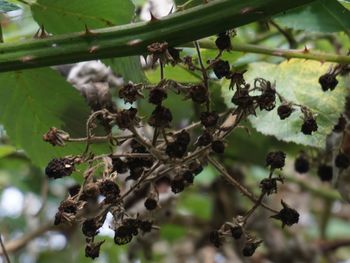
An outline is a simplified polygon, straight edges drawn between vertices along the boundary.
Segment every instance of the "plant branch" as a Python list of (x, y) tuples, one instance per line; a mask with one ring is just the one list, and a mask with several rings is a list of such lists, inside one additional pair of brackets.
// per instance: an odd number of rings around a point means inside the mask
[(249, 0), (243, 1), (219, 0), (183, 11), (177, 12), (159, 20), (150, 22), (144, 22), (95, 30), (89, 30), (89, 33), (82, 32), (24, 41), (17, 43), (6, 43), (0, 45), (0, 72), (56, 65), (96, 59), (146, 54), (148, 44), (165, 40), (171, 46), (175, 46), (199, 39), (259, 20), (265, 19), (271, 16), (287, 10), (313, 2), (315, 0), (269, 0), (261, 1)]
[(0, 243), (3, 256), (4, 254), (4, 258), (5, 258), (7, 263), (10, 263), (11, 262), (9, 256), (7, 252), (7, 250), (4, 245), (1, 234), (0, 235)]

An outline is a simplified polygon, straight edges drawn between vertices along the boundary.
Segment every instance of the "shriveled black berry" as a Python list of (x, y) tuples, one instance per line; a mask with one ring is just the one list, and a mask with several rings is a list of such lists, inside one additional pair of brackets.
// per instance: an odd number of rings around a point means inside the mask
[(299, 222), (299, 214), (296, 210), (289, 207), (286, 203), (281, 200), (281, 203), (283, 207), (279, 212), (278, 214), (272, 216), (270, 217), (281, 221), (282, 223), (282, 229), (285, 225), (290, 226)]
[(67, 158), (55, 158), (50, 161), (45, 170), (46, 175), (50, 178), (56, 179), (68, 176), (70, 176), (74, 170), (74, 163), (71, 159)]
[(116, 171), (118, 173), (123, 174), (121, 173), (126, 173), (128, 171), (128, 167), (127, 163), (122, 160), (121, 158), (117, 157), (112, 157), (113, 172)]
[(182, 144), (177, 141), (171, 143), (169, 143), (166, 148), (166, 153), (169, 157), (174, 158), (182, 158), (185, 154), (187, 150), (187, 145)]
[(286, 103), (282, 104), (277, 108), (278, 117), (279, 116), (281, 120), (283, 120), (287, 118), (291, 115), (294, 110), (290, 104)]
[(133, 153), (146, 153), (147, 151), (147, 149), (136, 140), (134, 138), (132, 141), (131, 139), (130, 146), (131, 148)]
[(100, 227), (98, 223), (97, 223), (95, 219), (88, 219), (84, 221), (82, 227), (82, 232), (85, 236), (90, 237), (92, 237), (98, 234), (98, 230)]
[(148, 121), (149, 124), (154, 127), (162, 128), (169, 127), (172, 120), (173, 119), (171, 111), (168, 108), (158, 105), (152, 113)]
[(338, 80), (336, 79), (336, 75), (332, 73), (327, 73), (319, 77), (319, 82), (321, 86), (323, 91), (327, 91), (328, 89), (330, 90), (334, 90), (338, 83)]
[(209, 145), (212, 142), (213, 138), (211, 134), (210, 133), (205, 131), (202, 135), (198, 138), (197, 143), (198, 146), (205, 146)]
[(174, 178), (176, 179), (172, 180), (171, 184), (171, 188), (172, 192), (176, 194), (181, 192), (183, 191), (185, 187), (185, 183), (183, 178), (179, 177), (180, 178)]
[(158, 201), (155, 198), (149, 197), (145, 200), (144, 205), (145, 206), (147, 210), (152, 210), (156, 209), (158, 205)]
[(331, 181), (333, 177), (333, 170), (332, 166), (324, 164), (323, 164), (318, 167), (317, 174), (319, 177), (321, 181)]
[(134, 168), (130, 168), (130, 172), (129, 176), (125, 179), (126, 181), (131, 180), (138, 180), (140, 178), (144, 171), (144, 168), (142, 167), (132, 167)]
[(277, 181), (279, 181), (283, 182), (282, 179), (278, 178), (264, 178), (260, 183), (260, 187), (263, 193), (267, 193), (265, 194), (269, 195), (273, 193), (277, 193)]
[(146, 233), (151, 231), (153, 226), (153, 222), (151, 221), (145, 220), (141, 220), (139, 224), (139, 228), (145, 233)]
[(204, 85), (200, 84), (201, 85), (195, 85), (190, 87), (189, 91), (189, 95), (193, 102), (195, 102), (201, 104), (207, 101), (208, 99), (208, 93), (207, 89)]
[(73, 185), (68, 188), (68, 192), (71, 197), (72, 197), (78, 194), (80, 190), (81, 186), (78, 184), (74, 184), (76, 185)]
[(77, 203), (74, 201), (69, 199), (61, 202), (60, 207), (59, 205), (58, 210), (65, 213), (74, 214), (77, 212)]
[(272, 85), (269, 85), (257, 99), (257, 102), (259, 106), (260, 110), (265, 110), (270, 111), (275, 108), (276, 93), (275, 89), (270, 86)]
[(338, 123), (334, 126), (333, 131), (333, 132), (340, 133), (344, 131), (347, 124), (347, 121), (344, 116), (342, 116), (338, 119)]
[(132, 218), (128, 218), (124, 220), (123, 221), (123, 225), (129, 228), (130, 231), (135, 237), (138, 233), (138, 229), (140, 225), (140, 220)]
[(242, 227), (237, 225), (238, 226), (231, 227), (231, 234), (234, 239), (240, 239), (243, 234), (243, 229)]
[(295, 159), (294, 166), (295, 171), (302, 174), (303, 173), (307, 173), (309, 170), (310, 166), (309, 162), (305, 157), (301, 155)]
[(182, 130), (181, 132), (176, 135), (176, 143), (181, 144), (187, 147), (189, 145), (190, 141), (191, 140), (190, 135), (186, 130)]
[(232, 98), (232, 103), (242, 108), (246, 109), (253, 106), (254, 102), (254, 98), (253, 97), (249, 95), (249, 91), (248, 87), (244, 88), (238, 89), (237, 90)]
[(194, 180), (194, 176), (191, 171), (187, 170), (182, 173), (182, 177), (184, 180), (185, 181), (190, 184), (192, 184)]
[(113, 181), (109, 179), (107, 179), (99, 183), (99, 190), (102, 195), (105, 196), (105, 199), (107, 203), (112, 203), (116, 201), (119, 196), (120, 192), (120, 190), (117, 184)]
[(203, 166), (199, 163), (197, 162), (193, 162), (189, 164), (189, 168), (190, 172), (194, 174), (194, 175), (198, 175), (199, 174), (203, 171)]
[(123, 99), (124, 99), (125, 103), (129, 103), (131, 104), (137, 100), (137, 99), (142, 96), (140, 95), (137, 87), (131, 83), (129, 83), (125, 85), (119, 90), (119, 97)]
[(218, 37), (215, 42), (216, 45), (219, 50), (230, 50), (231, 48), (231, 40), (229, 35), (225, 32), (224, 33), (220, 33), (219, 32)]
[(124, 109), (118, 112), (117, 113), (115, 119), (116, 124), (117, 124), (120, 129), (126, 129), (134, 125), (138, 120), (136, 115), (137, 113), (137, 109), (132, 107), (128, 108), (130, 109)]
[(218, 79), (220, 79), (222, 78), (230, 75), (230, 65), (228, 61), (218, 60), (218, 61), (214, 63), (213, 68), (215, 74)]
[(219, 232), (216, 230), (212, 231), (211, 231), (209, 235), (209, 240), (215, 247), (219, 247), (223, 244), (222, 243)]
[(266, 165), (271, 167), (271, 169), (275, 169), (278, 168), (280, 169), (284, 167), (285, 163), (286, 154), (284, 152), (280, 151), (277, 151), (273, 152), (269, 152), (266, 157)]
[(83, 193), (81, 199), (86, 200), (91, 199), (96, 200), (98, 197), (100, 193), (100, 191), (98, 185), (94, 183), (89, 183), (85, 185), (83, 189)]
[(216, 126), (219, 119), (219, 115), (214, 111), (210, 112), (202, 112), (200, 115), (200, 119), (203, 126), (207, 127), (211, 127)]
[(101, 242), (93, 243), (88, 243), (85, 248), (85, 255), (86, 257), (94, 259), (99, 257), (100, 249), (101, 245), (106, 241), (99, 241)]
[(124, 245), (132, 241), (133, 236), (132, 232), (129, 227), (123, 225), (121, 226), (120, 226), (115, 230), (114, 241), (117, 245)]
[(335, 163), (336, 167), (341, 168), (339, 169), (344, 169), (348, 168), (350, 164), (350, 160), (348, 156), (347, 155), (343, 153), (339, 153), (336, 157), (335, 159)]
[(212, 150), (216, 153), (220, 154), (224, 153), (225, 149), (225, 145), (223, 141), (217, 140), (215, 141), (213, 141), (211, 145)]
[(173, 60), (173, 64), (177, 63), (181, 61), (180, 56), (180, 52), (182, 51), (181, 49), (177, 49), (172, 47), (170, 47), (169, 46), (168, 51)]
[(244, 247), (242, 251), (243, 256), (247, 257), (251, 257), (255, 252), (257, 248), (258, 248), (262, 241), (258, 241), (256, 242), (247, 242)]
[(313, 118), (306, 118), (303, 123), (301, 128), (301, 132), (305, 134), (306, 135), (311, 135), (312, 133), (317, 131), (318, 127), (316, 120)]
[(157, 87), (151, 90), (149, 94), (149, 102), (156, 105), (160, 105), (161, 104), (163, 100), (167, 98), (167, 94), (165, 90), (161, 88)]

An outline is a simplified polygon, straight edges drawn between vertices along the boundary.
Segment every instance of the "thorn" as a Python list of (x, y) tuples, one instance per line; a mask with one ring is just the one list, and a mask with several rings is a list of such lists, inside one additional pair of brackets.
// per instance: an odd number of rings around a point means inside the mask
[(304, 53), (309, 53), (310, 51), (306, 45), (305, 46), (303, 52)]
[(88, 53), (95, 53), (99, 48), (99, 46), (95, 46), (97, 45), (90, 47), (88, 51), (90, 52)]
[(172, 5), (172, 6), (168, 14), (168, 15), (172, 14), (174, 7), (174, 5)]

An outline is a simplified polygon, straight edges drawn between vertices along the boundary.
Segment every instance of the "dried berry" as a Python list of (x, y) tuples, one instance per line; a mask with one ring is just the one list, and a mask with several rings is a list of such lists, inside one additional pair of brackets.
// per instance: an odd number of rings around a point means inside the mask
[(153, 226), (153, 222), (151, 221), (146, 220), (142, 220), (141, 222), (140, 220), (139, 227), (144, 233), (150, 232), (151, 231)]
[(119, 97), (123, 99), (124, 99), (125, 103), (129, 103), (131, 104), (137, 100), (138, 98), (142, 98), (142, 95), (139, 91), (136, 85), (132, 84), (133, 83), (128, 83), (121, 88), (119, 92)]
[(301, 128), (301, 132), (305, 134), (306, 135), (311, 135), (312, 133), (317, 131), (318, 127), (316, 120), (312, 117), (305, 119), (303, 124)]
[(167, 98), (167, 94), (165, 90), (161, 88), (157, 87), (156, 87), (152, 89), (149, 94), (149, 102), (156, 105), (160, 105), (161, 104), (163, 100)]
[(171, 143), (169, 143), (166, 148), (166, 153), (169, 157), (174, 158), (182, 158), (185, 154), (187, 150), (187, 145), (182, 144), (177, 141)]
[(334, 90), (338, 83), (338, 80), (336, 79), (336, 75), (332, 73), (327, 73), (319, 77), (319, 82), (321, 86), (323, 91), (327, 91), (328, 89), (330, 90)]
[(208, 99), (208, 93), (207, 88), (203, 85), (193, 85), (195, 86), (191, 86), (189, 90), (189, 95), (193, 102), (195, 102), (201, 104), (207, 101)]
[(190, 141), (190, 135), (186, 130), (182, 130), (181, 132), (176, 135), (176, 143), (181, 144), (187, 147), (189, 145)]
[(129, 227), (123, 225), (121, 226), (120, 226), (115, 230), (114, 241), (117, 245), (123, 245), (128, 243), (131, 242), (133, 235)]
[(120, 191), (120, 190), (117, 184), (111, 180), (109, 179), (105, 179), (104, 181), (100, 182), (99, 186), (99, 190), (102, 195), (105, 196), (105, 201), (108, 203), (113, 203), (118, 200), (116, 199), (119, 197)]
[(215, 43), (218, 49), (223, 51), (224, 50), (230, 50), (231, 48), (231, 40), (229, 34), (228, 34), (225, 32), (218, 34), (218, 38), (216, 39)]
[(256, 242), (249, 241), (251, 242), (247, 242), (244, 247), (242, 251), (243, 256), (247, 257), (251, 257), (255, 252), (256, 250), (262, 242), (263, 241), (254, 241)]
[(335, 161), (335, 163), (336, 167), (341, 169), (345, 169), (349, 167), (350, 163), (349, 157), (345, 154), (344, 153), (340, 153), (336, 156)]
[(270, 152), (267, 154), (266, 161), (266, 165), (271, 167), (271, 169), (275, 169), (278, 168), (280, 169), (284, 167), (285, 163), (286, 154), (284, 152), (280, 151), (276, 151), (274, 152)]
[(185, 181), (190, 184), (192, 184), (194, 180), (194, 175), (188, 170), (187, 170), (182, 173), (182, 177), (184, 180)]
[(140, 225), (140, 220), (132, 218), (128, 218), (123, 221), (123, 225), (127, 227), (132, 234), (136, 236), (138, 233), (138, 229)]
[(116, 172), (121, 174), (126, 172), (128, 171), (128, 167), (127, 163), (123, 161), (123, 160), (118, 157), (113, 157), (112, 155), (112, 162), (113, 168), (113, 172), (116, 171)]
[(219, 232), (217, 230), (213, 230), (215, 231), (210, 232), (209, 237), (209, 241), (216, 247), (220, 247), (222, 244)]
[(80, 190), (81, 186), (78, 184), (77, 184), (70, 186), (68, 189), (69, 195), (72, 197), (78, 194)]
[(46, 175), (50, 178), (56, 179), (68, 176), (70, 176), (74, 170), (74, 163), (71, 159), (67, 158), (55, 158), (50, 161), (45, 170)]
[(212, 142), (213, 138), (211, 134), (208, 132), (206, 131), (198, 138), (197, 143), (198, 146), (206, 146), (210, 144)]
[(144, 171), (144, 168), (142, 167), (132, 167), (131, 169), (130, 167), (130, 172), (129, 176), (125, 179), (126, 181), (131, 180), (138, 180), (140, 178)]
[(333, 132), (340, 133), (344, 131), (347, 124), (347, 121), (344, 116), (342, 116), (338, 119), (338, 123), (334, 126), (333, 131)]
[(89, 183), (85, 185), (83, 189), (83, 194), (81, 198), (82, 200), (86, 200), (91, 199), (96, 200), (98, 197), (100, 193), (98, 185), (94, 183)]
[(126, 129), (132, 126), (133, 126), (139, 121), (136, 115), (137, 113), (137, 109), (132, 107), (128, 109), (124, 109), (120, 111), (116, 114), (115, 121), (119, 128), (122, 129)]
[(220, 79), (224, 77), (226, 77), (230, 75), (230, 65), (228, 61), (219, 60), (214, 63), (213, 68), (215, 74), (218, 79)]
[(148, 121), (149, 124), (154, 127), (162, 128), (169, 127), (173, 117), (171, 112), (168, 108), (161, 106), (157, 106), (153, 112), (152, 113)]
[(172, 64), (175, 65), (177, 63), (181, 62), (180, 53), (182, 51), (181, 49), (177, 49), (172, 47), (170, 47), (169, 46), (168, 51), (173, 60)]
[(155, 198), (149, 197), (145, 200), (144, 205), (145, 206), (147, 210), (152, 210), (156, 209), (158, 205), (158, 201)]
[(277, 193), (277, 181), (283, 182), (282, 178), (278, 177), (276, 178), (267, 178), (263, 179), (260, 183), (260, 187), (263, 193), (266, 193), (268, 195), (275, 193)]
[(58, 208), (59, 211), (62, 212), (71, 214), (75, 214), (77, 211), (77, 203), (75, 201), (68, 199), (69, 200), (62, 201), (59, 207)]
[(99, 257), (100, 249), (101, 245), (106, 241), (99, 241), (101, 242), (93, 243), (88, 243), (85, 248), (85, 256), (90, 258), (94, 259), (98, 257)]
[(51, 145), (56, 146), (56, 145), (60, 146), (64, 146), (66, 141), (70, 138), (69, 134), (64, 131), (58, 129), (54, 127), (51, 127), (47, 133), (43, 135), (43, 140), (50, 143)]
[(219, 115), (214, 111), (210, 112), (202, 112), (200, 115), (200, 119), (203, 126), (207, 127), (211, 127), (216, 126), (219, 118)]
[[(267, 88), (264, 90), (262, 94), (258, 97), (257, 102), (260, 108), (260, 110), (265, 110), (270, 111), (275, 108), (276, 92), (274, 88), (272, 88), (271, 84), (268, 84)], [(269, 83), (271, 82), (266, 82)]]
[(281, 200), (281, 203), (283, 207), (279, 212), (278, 214), (272, 216), (270, 217), (281, 221), (282, 223), (282, 229), (285, 225), (290, 226), (299, 222), (299, 213), (295, 210), (289, 207), (286, 203)]
[(234, 89), (234, 85), (235, 87), (236, 85), (237, 89), (240, 89), (242, 85), (245, 86), (246, 84), (243, 74), (247, 71), (245, 70), (241, 72), (232, 72), (230, 75), (231, 82), (230, 83), (229, 89), (232, 90)]
[(199, 163), (197, 162), (193, 162), (189, 164), (189, 168), (190, 172), (194, 174), (194, 175), (198, 175), (199, 174), (203, 171), (203, 166)]
[(305, 157), (302, 155), (295, 159), (294, 166), (295, 171), (302, 174), (302, 173), (306, 173), (308, 172), (310, 167), (309, 162)]
[(223, 154), (225, 150), (225, 146), (224, 142), (223, 142), (219, 140), (215, 140), (217, 141), (213, 141), (211, 145), (211, 147), (214, 152), (219, 154)]
[(184, 179), (180, 177), (178, 178), (174, 178), (176, 179), (172, 180), (171, 184), (171, 188), (172, 192), (176, 194), (183, 191), (185, 187)]
[(286, 103), (284, 103), (280, 105), (277, 109), (278, 116), (279, 116), (281, 120), (283, 120), (287, 118), (291, 115), (294, 110), (291, 105), (292, 104)]
[(238, 226), (231, 227), (231, 234), (234, 239), (240, 239), (243, 234), (243, 229), (242, 227), (237, 225)]
[(244, 88), (237, 89), (237, 90), (232, 98), (232, 103), (236, 105), (240, 108), (246, 110), (248, 114), (252, 114), (256, 115), (255, 110), (254, 103), (254, 99), (253, 97), (249, 95), (249, 86), (247, 86)]
[(333, 177), (333, 170), (332, 166), (326, 165), (327, 164), (323, 164), (318, 167), (317, 174), (319, 177), (321, 181), (331, 181)]
[(98, 234), (98, 230), (100, 227), (98, 223), (97, 223), (95, 219), (88, 219), (86, 220), (85, 220), (82, 226), (82, 231), (84, 235), (88, 237), (92, 237)]

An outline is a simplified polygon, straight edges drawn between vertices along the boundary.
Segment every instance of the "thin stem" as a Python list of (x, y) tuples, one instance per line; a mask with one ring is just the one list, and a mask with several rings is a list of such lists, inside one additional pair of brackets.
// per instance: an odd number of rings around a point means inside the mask
[(5, 258), (7, 263), (11, 263), (10, 259), (4, 244), (2, 238), (1, 233), (0, 236), (0, 243), (2, 251), (3, 256), (4, 254), (4, 258)]
[(207, 71), (203, 63), (201, 55), (200, 48), (198, 41), (194, 41), (194, 43), (197, 53), (200, 66), (203, 78), (204, 86), (206, 87), (208, 98), (206, 105), (207, 109), (207, 111), (210, 111), (210, 99), (209, 101), (210, 96), (209, 91), (210, 93), (209, 87), (209, 83), (208, 78)]

